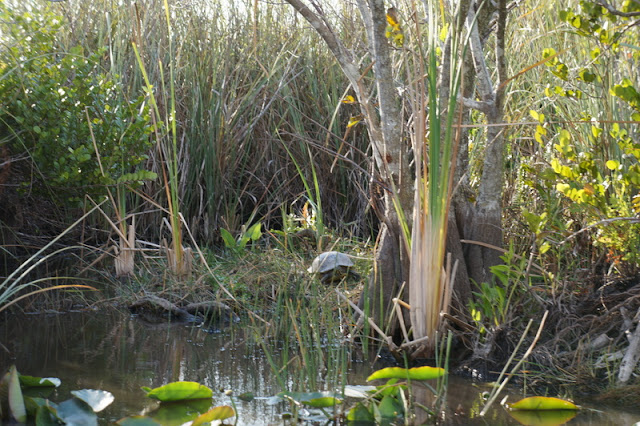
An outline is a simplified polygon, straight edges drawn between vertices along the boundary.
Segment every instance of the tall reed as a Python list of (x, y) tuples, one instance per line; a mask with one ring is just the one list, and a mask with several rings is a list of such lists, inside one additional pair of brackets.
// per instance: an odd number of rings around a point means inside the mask
[[(431, 353), (435, 350), (436, 334), (440, 325), (441, 312), (447, 312), (451, 297), (450, 278), (445, 271), (445, 257), (447, 225), (456, 155), (456, 151), (453, 128), (461, 75), (461, 57), (463, 46), (463, 36), (454, 29), (461, 27), (454, 22), (449, 24), (450, 58), (440, 58), (440, 64), (448, 64), (449, 68), (439, 65), (436, 50), (439, 45), (439, 28), (445, 24), (440, 22), (433, 2), (428, 2), (429, 9), (426, 13), (429, 17), (426, 55), (418, 45), (412, 74), (416, 77), (413, 89), (414, 94), (413, 105), (414, 113), (412, 143), (416, 159), (416, 183), (411, 244), (410, 289), (411, 321), (415, 340), (427, 337), (426, 346)], [(439, 73), (451, 73), (447, 79), (449, 86), (446, 90), (438, 90)], [(416, 33), (419, 37), (422, 33), (421, 23), (416, 22)], [(462, 19), (456, 11), (453, 19)], [(444, 92), (446, 98), (440, 98)]]

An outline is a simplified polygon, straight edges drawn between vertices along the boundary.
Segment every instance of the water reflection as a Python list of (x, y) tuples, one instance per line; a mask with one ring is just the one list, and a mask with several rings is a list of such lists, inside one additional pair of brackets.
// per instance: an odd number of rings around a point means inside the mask
[[(180, 324), (147, 324), (127, 314), (86, 312), (52, 315), (7, 316), (0, 318), (0, 342), (6, 349), (0, 347), (0, 366), (3, 372), (14, 362), (21, 373), (30, 375), (61, 378), (63, 385), (48, 396), (53, 401), (63, 401), (70, 397), (70, 390), (86, 388), (109, 390), (115, 397), (115, 402), (100, 415), (102, 424), (107, 424), (126, 416), (145, 413), (158, 406), (146, 397), (140, 386), (157, 387), (176, 380), (195, 381), (206, 385), (215, 391), (215, 404), (230, 404), (230, 399), (218, 390), (232, 389), (236, 395), (250, 391), (259, 398), (249, 403), (236, 400), (240, 425), (259, 425), (282, 424), (279, 418), (281, 412), (289, 408), (284, 405), (269, 405), (265, 399), (281, 391), (267, 359), (250, 328), (236, 326), (213, 332), (197, 327)], [(487, 385), (473, 383), (451, 376), (448, 392), (448, 404), (442, 425), (515, 425), (520, 424), (496, 403), (495, 408), (485, 418), (479, 418), (477, 414), (484, 404), (481, 392), (488, 389)], [(567, 424), (594, 425), (631, 425), (640, 420), (640, 414), (608, 410), (604, 412), (582, 411)], [(366, 384), (366, 378), (378, 365), (372, 367), (370, 363), (352, 363), (348, 378), (349, 384)], [(432, 394), (416, 389), (413, 393), (416, 400), (426, 406), (432, 406)], [(272, 354), (276, 365), (282, 365), (276, 354)], [(508, 400), (514, 402), (522, 396), (513, 395)]]
[[(270, 367), (247, 329), (231, 328), (222, 332), (211, 333), (203, 329), (180, 324), (146, 325), (132, 316), (117, 314), (71, 313), (62, 315), (31, 315), (19, 318), (8, 318), (0, 324), (0, 341), (10, 352), (0, 351), (0, 365), (4, 371), (13, 362), (22, 374), (59, 377), (64, 384), (50, 396), (50, 400), (61, 401), (68, 398), (70, 390), (88, 388), (107, 390), (114, 394), (116, 403), (99, 415), (108, 423), (127, 415), (138, 414), (155, 408), (156, 404), (145, 396), (140, 386), (157, 387), (172, 381), (183, 380), (195, 381), (206, 385), (214, 390), (230, 389), (237, 393), (252, 392), (256, 395), (272, 396), (281, 390), (273, 381)], [(269, 424), (267, 418), (276, 419), (278, 408), (255, 401), (249, 404), (238, 402), (239, 416), (250, 424)], [(215, 396), (215, 404), (228, 404), (230, 399), (221, 393)]]

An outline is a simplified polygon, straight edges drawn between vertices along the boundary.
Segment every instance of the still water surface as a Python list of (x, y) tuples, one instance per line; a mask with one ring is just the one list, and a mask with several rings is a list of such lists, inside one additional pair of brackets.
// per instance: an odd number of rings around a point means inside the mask
[[(13, 363), (22, 374), (60, 378), (63, 384), (48, 397), (53, 401), (60, 402), (69, 398), (71, 389), (105, 389), (115, 395), (115, 402), (99, 414), (101, 424), (110, 424), (125, 416), (146, 413), (156, 408), (158, 403), (147, 398), (140, 386), (157, 387), (177, 380), (196, 381), (213, 389), (216, 406), (230, 404), (230, 399), (220, 390), (232, 390), (236, 395), (246, 392), (252, 392), (257, 398), (249, 403), (236, 400), (240, 425), (283, 425), (280, 415), (290, 408), (283, 403), (273, 405), (268, 403), (268, 398), (283, 390), (276, 380), (268, 361), (250, 328), (235, 326), (219, 330), (210, 330), (182, 324), (148, 324), (133, 316), (121, 313), (78, 312), (52, 315), (3, 316), (0, 320), (0, 351), (0, 366), (3, 372)], [(488, 390), (487, 386), (452, 377), (449, 384), (448, 401), (451, 411), (445, 424), (458, 425), (521, 425), (498, 405), (485, 418), (478, 418), (476, 414), (483, 406), (482, 391)], [(632, 425), (640, 421), (640, 412), (632, 413), (590, 406), (602, 411), (581, 411), (568, 425)], [(375, 369), (381, 367), (362, 362), (351, 364), (347, 382), (352, 385), (365, 385), (367, 376)], [(511, 396), (510, 401), (515, 401), (522, 396)], [(274, 354), (275, 365), (282, 365)], [(295, 388), (290, 381), (285, 385)]]

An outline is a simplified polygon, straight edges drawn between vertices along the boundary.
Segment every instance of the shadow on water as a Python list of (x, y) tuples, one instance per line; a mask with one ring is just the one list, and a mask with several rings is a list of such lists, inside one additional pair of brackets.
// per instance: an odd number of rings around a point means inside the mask
[[(239, 423), (243, 425), (260, 425), (281, 424), (280, 414), (289, 408), (283, 404), (269, 405), (266, 399), (281, 391), (267, 360), (251, 329), (236, 326), (212, 332), (198, 327), (181, 324), (151, 325), (129, 315), (116, 312), (78, 312), (69, 314), (9, 316), (0, 319), (0, 342), (5, 348), (0, 347), (0, 366), (4, 372), (13, 363), (22, 374), (60, 378), (63, 384), (48, 397), (55, 402), (69, 398), (71, 390), (86, 388), (108, 390), (115, 396), (115, 402), (100, 414), (101, 424), (107, 424), (129, 415), (145, 413), (157, 407), (157, 403), (147, 398), (140, 386), (157, 387), (172, 381), (184, 380), (202, 383), (217, 392), (214, 396), (216, 405), (230, 404), (230, 399), (221, 390), (233, 390), (236, 395), (246, 392), (252, 392), (258, 398), (250, 403), (236, 400)], [(519, 424), (499, 405), (484, 418), (476, 417), (483, 404), (481, 392), (488, 389), (455, 377), (451, 377), (447, 399), (452, 411), (443, 424), (469, 425), (473, 424), (502, 425)], [(569, 424), (614, 425), (631, 425), (640, 420), (640, 415), (608, 410), (606, 412), (582, 411)], [(366, 378), (374, 369), (369, 363), (353, 363), (348, 379), (349, 384), (366, 384)], [(429, 405), (429, 396), (416, 394), (423, 404)], [(520, 399), (512, 396), (509, 401)]]

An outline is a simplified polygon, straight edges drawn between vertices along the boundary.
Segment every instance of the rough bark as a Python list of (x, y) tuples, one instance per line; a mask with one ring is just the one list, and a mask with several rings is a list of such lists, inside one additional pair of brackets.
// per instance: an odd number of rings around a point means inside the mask
[[(504, 53), (504, 42), (506, 18), (506, 5), (504, 0), (500, 0), (498, 6), (496, 58), (498, 81), (495, 88), (491, 80), (490, 73), (485, 61), (483, 41), (480, 36), (480, 28), (488, 26), (489, 14), (483, 14), (482, 19), (476, 17), (474, 11), (470, 10), (467, 17), (467, 27), (470, 32), (470, 47), (476, 75), (476, 84), (479, 100), (464, 99), (467, 105), (484, 113), (487, 120), (487, 142), (482, 173), (468, 239), (500, 247), (503, 241), (502, 214), (503, 163), (505, 139), (504, 129), (501, 125), (503, 118), (503, 97), (506, 68)], [(492, 281), (490, 267), (501, 263), (499, 251), (484, 246), (469, 244), (466, 249), (467, 266), (470, 278), (477, 283)]]

